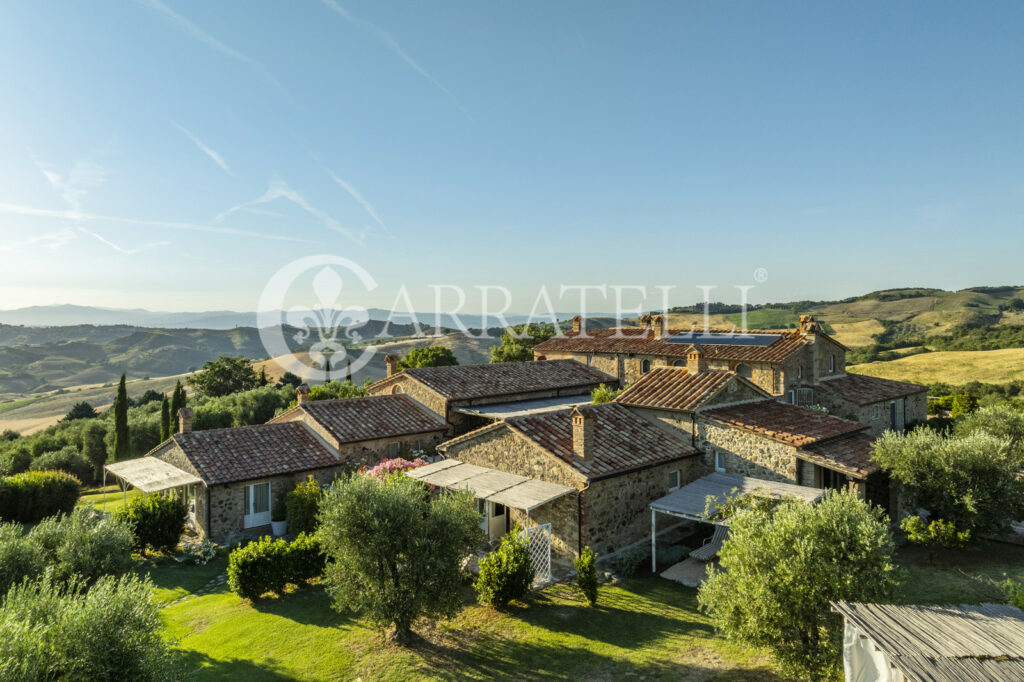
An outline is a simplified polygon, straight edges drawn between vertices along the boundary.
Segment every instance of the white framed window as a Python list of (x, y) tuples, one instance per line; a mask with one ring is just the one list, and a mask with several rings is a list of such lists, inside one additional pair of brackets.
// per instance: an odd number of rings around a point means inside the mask
[(828, 370), (829, 373), (834, 373), (835, 369), (835, 355), (829, 355)]
[(651, 371), (651, 362), (649, 359), (641, 360), (640, 370), (641, 368), (641, 374), (645, 374)]
[(713, 450), (715, 465), (715, 470), (718, 472), (726, 472), (726, 461), (725, 454), (723, 451)]
[(802, 379), (803, 375), (803, 370), (802, 366), (799, 366), (797, 372), (797, 377), (798, 379)]
[(416, 440), (415, 441), (415, 445), (414, 449), (420, 452), (423, 448), (422, 447), (422, 440), (418, 439)]
[(387, 449), (387, 454), (389, 458), (394, 458), (398, 456), (401, 448), (401, 443), (396, 442), (388, 444)]
[(879, 419), (880, 413), (880, 409), (878, 405), (873, 405), (871, 413), (871, 420), (875, 421)]
[(250, 528), (266, 525), (271, 522), (270, 495), (270, 482), (263, 482), (244, 486), (244, 506), (243, 527)]
[(787, 393), (789, 393), (789, 400), (790, 404), (796, 404), (796, 392), (795, 390), (791, 390)]
[(591, 354), (587, 356), (587, 364), (588, 366), (592, 366), (594, 361), (594, 356)]
[(399, 385), (397, 385), (392, 389), (392, 394), (403, 394), (404, 392), (403, 388)]
[(673, 491), (679, 489), (681, 486), (681, 474), (679, 470), (676, 470), (669, 473), (669, 491)]

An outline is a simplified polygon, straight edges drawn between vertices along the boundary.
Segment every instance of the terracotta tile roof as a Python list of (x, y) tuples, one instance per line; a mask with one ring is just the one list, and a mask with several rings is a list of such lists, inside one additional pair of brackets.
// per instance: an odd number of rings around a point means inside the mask
[(844, 400), (858, 405), (862, 405), (885, 401), (904, 396), (927, 391), (926, 386), (857, 374), (847, 374), (846, 376), (822, 381), (815, 386), (815, 390), (823, 391)]
[(320, 469), (336, 465), (340, 462), (302, 423), (292, 422), (177, 433), (172, 438), (192, 464), (207, 485), (215, 485)]
[(602, 383), (615, 383), (616, 379), (602, 372), (574, 360), (555, 360), (551, 361), (516, 362), (406, 369), (403, 373), (412, 377), (451, 400), (461, 400), (555, 390), (563, 388), (579, 388), (580, 394)]
[[(534, 346), (535, 353), (555, 352), (636, 354), (685, 357), (691, 343), (668, 343), (667, 337), (690, 333), (690, 329), (668, 329), (668, 336), (662, 336), (648, 328), (608, 328), (565, 333)], [(757, 362), (781, 362), (799, 350), (804, 343), (800, 330), (750, 330), (749, 334), (773, 334), (781, 337), (769, 346), (751, 346), (714, 344), (698, 341), (708, 359), (718, 359)], [(734, 333), (733, 329), (710, 329), (711, 333)]]
[(879, 466), (871, 460), (874, 445), (876, 438), (870, 434), (860, 432), (842, 437), (808, 445), (800, 448), (803, 458), (821, 464), (830, 468), (836, 468), (860, 478), (880, 470)]
[(532, 440), (582, 473), (589, 478), (599, 478), (699, 454), (687, 439), (675, 436), (631, 412), (627, 407), (613, 403), (578, 407), (581, 412), (594, 418), (593, 433), (595, 444), (593, 455), (585, 462), (573, 452), (571, 410), (510, 418), (504, 423)]
[[(684, 368), (664, 367), (657, 367), (624, 390), (620, 395), (615, 398), (614, 402), (632, 406), (692, 412), (703, 405), (733, 380), (740, 382), (746, 382), (733, 372), (711, 372), (691, 373)], [(751, 384), (760, 396), (769, 397), (764, 391)]]
[(701, 412), (700, 416), (732, 427), (742, 429), (796, 446), (806, 445), (845, 434), (868, 429), (866, 425), (805, 408), (781, 403), (774, 400), (763, 401), (710, 409)]
[(331, 434), (341, 444), (419, 433), (445, 430), (448, 426), (439, 416), (423, 407), (407, 395), (398, 394), (334, 400), (308, 401), (294, 408), (307, 414)]

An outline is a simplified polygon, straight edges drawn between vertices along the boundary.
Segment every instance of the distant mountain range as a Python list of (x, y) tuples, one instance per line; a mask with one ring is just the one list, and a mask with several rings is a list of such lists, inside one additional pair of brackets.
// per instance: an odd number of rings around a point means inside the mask
[[(217, 311), (193, 312), (166, 312), (141, 309), (122, 309), (72, 305), (29, 306), (10, 310), (0, 310), (0, 324), (31, 327), (73, 326), (82, 325), (140, 327), (172, 329), (213, 329), (218, 330), (258, 326), (257, 312)], [(398, 324), (408, 324), (412, 322), (409, 315), (371, 307), (367, 312), (370, 320), (383, 322), (393, 315), (392, 320)], [(460, 319), (467, 328), (501, 327), (501, 319), (490, 315), (483, 325), (480, 316), (467, 314)], [(416, 313), (417, 320), (423, 325), (434, 326), (436, 316), (432, 313)], [(451, 315), (440, 315), (441, 327), (458, 328), (457, 322)], [(508, 324), (519, 324), (528, 320), (526, 315), (505, 315)], [(569, 319), (575, 313), (558, 313), (559, 319)]]

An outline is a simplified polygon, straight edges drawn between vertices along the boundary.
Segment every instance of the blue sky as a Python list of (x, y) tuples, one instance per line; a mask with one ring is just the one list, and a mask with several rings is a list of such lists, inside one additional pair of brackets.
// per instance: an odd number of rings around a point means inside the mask
[(286, 263), (312, 254), (330, 253), (360, 263), (380, 285), (358, 299), (363, 305), (389, 307), (403, 283), (416, 309), (433, 309), (431, 284), (502, 285), (513, 291), (516, 311), (528, 311), (541, 284), (675, 285), (674, 303), (698, 301), (697, 284), (717, 284), (726, 301), (762, 267), (769, 276), (750, 293), (752, 300), (831, 299), (894, 286), (959, 287), (1020, 282), (1024, 226), (1024, 6), (1018, 3), (647, 2), (643, 3), (317, 2), (53, 2), (0, 4), (0, 309), (62, 302), (169, 310), (254, 309), (266, 281)]

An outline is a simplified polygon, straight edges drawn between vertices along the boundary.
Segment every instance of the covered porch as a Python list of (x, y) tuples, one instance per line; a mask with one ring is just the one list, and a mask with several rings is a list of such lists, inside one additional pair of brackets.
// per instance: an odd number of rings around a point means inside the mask
[(661, 575), (690, 586), (703, 575), (704, 566), (715, 558), (721, 546), (728, 537), (728, 520), (715, 521), (711, 518), (727, 499), (734, 496), (749, 494), (779, 499), (792, 498), (811, 503), (815, 502), (825, 493), (823, 489), (765, 480), (738, 475), (716, 472), (700, 478), (650, 503), (651, 517), (651, 536), (652, 572), (657, 572), (657, 516), (661, 514), (715, 526), (714, 532), (704, 545), (694, 550), (683, 560), (670, 567)]
[(141, 457), (136, 459), (112, 463), (104, 466), (103, 485), (106, 489), (108, 474), (116, 478), (126, 503), (128, 487), (133, 487), (144, 493), (164, 492), (173, 491), (188, 501), (190, 521), (195, 525), (195, 486), (204, 484), (202, 480), (193, 474), (182, 470), (160, 459), (153, 457)]

